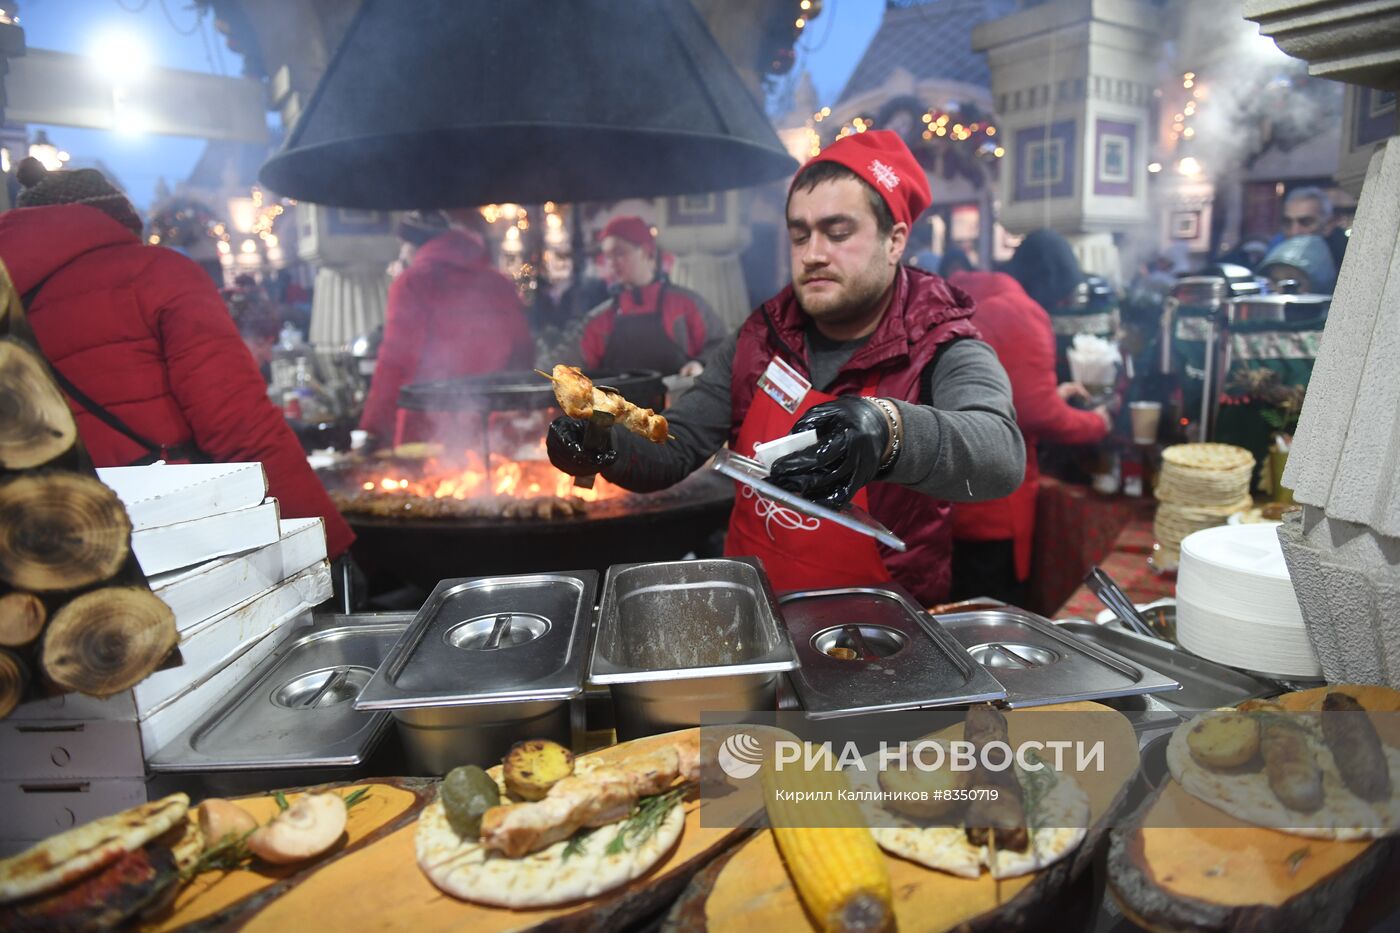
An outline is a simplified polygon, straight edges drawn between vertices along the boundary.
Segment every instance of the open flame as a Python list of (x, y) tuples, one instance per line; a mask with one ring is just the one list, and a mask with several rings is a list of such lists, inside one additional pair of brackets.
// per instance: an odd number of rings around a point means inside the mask
[(401, 469), (390, 470), (362, 482), (363, 491), (416, 497), (465, 499), (488, 496), (506, 496), (524, 499), (547, 497), (572, 497), (591, 502), (625, 496), (628, 492), (598, 476), (592, 489), (575, 487), (574, 478), (557, 470), (544, 456), (544, 440), (540, 439), (538, 459), (512, 459), (492, 453), (488, 470), (480, 454), (472, 450), (465, 451), (460, 461), (428, 458), (416, 475), (410, 475)]

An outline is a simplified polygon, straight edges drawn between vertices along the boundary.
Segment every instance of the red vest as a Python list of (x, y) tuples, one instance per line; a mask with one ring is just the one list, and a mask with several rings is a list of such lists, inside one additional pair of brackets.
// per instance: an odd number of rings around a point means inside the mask
[[(897, 272), (891, 305), (869, 341), (848, 360), (826, 391), (833, 395), (868, 394), (918, 403), (923, 372), (941, 347), (954, 339), (981, 336), (971, 320), (975, 308), (970, 298), (935, 275), (903, 266)], [(909, 545), (903, 554), (880, 546), (880, 555), (891, 576), (927, 605), (945, 600), (950, 584), (951, 529), (949, 504), (901, 486), (876, 481), (868, 486), (870, 513)], [(739, 330), (731, 383), (731, 446), (737, 443), (739, 430), (754, 399), (758, 380), (773, 357), (778, 356), (809, 377), (805, 333), (809, 318), (799, 309), (790, 285), (751, 314)], [(873, 379), (875, 391), (866, 391)]]

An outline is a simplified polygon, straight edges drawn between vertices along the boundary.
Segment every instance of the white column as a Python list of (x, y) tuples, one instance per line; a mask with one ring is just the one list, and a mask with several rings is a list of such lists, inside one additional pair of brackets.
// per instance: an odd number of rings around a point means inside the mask
[(698, 294), (730, 331), (736, 329), (750, 312), (740, 255), (751, 243), (748, 226), (741, 222), (738, 193), (731, 191), (718, 193), (658, 199), (658, 242), (662, 248), (674, 254), (676, 258), (670, 277), (671, 281)]
[[(1400, 685), (1400, 176), (1400, 137), (1379, 138), (1376, 127), (1395, 133), (1394, 115), (1377, 124), (1370, 109), (1349, 114), (1343, 146), (1343, 172), (1359, 156), (1370, 153), (1350, 244), (1345, 257), (1284, 480), (1304, 509), (1287, 517), (1279, 533), (1299, 603), (1327, 680)], [(1348, 95), (1348, 107), (1362, 107), (1372, 91), (1400, 89), (1400, 52), (1391, 38), (1400, 30), (1400, 0), (1246, 0), (1245, 13), (1287, 53), (1308, 60), (1310, 73), (1362, 84)]]
[(386, 265), (397, 255), (398, 242), (393, 233), (394, 218), (389, 213), (335, 208), (302, 203), (298, 205), (298, 253), (301, 259), (317, 265), (309, 341), (320, 348), (337, 349), (383, 322), (387, 295)]

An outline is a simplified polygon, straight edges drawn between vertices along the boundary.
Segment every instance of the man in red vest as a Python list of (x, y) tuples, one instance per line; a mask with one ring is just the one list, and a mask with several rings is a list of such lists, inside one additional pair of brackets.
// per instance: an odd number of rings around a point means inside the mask
[(709, 355), (695, 387), (666, 412), (674, 439), (658, 446), (614, 428), (611, 449), (597, 455), (582, 450), (583, 423), (563, 417), (551, 424), (547, 448), (555, 466), (574, 475), (597, 473), (627, 488), (645, 492), (671, 485), (698, 468), (724, 443), (748, 456), (757, 442), (812, 428), (819, 444), (777, 461), (771, 479), (811, 500), (837, 507), (854, 501), (907, 542), (908, 550), (898, 554), (855, 532), (798, 515), (744, 489), (735, 500), (725, 553), (758, 556), (777, 589), (855, 585), (896, 580), (927, 605), (944, 599), (950, 583), (951, 523), (949, 502), (997, 498), (1010, 494), (1022, 480), (1025, 453), (1005, 372), (972, 323), (972, 300), (936, 275), (900, 265), (910, 226), (932, 200), (925, 173), (895, 133), (873, 130), (840, 139), (802, 167), (789, 190), (787, 212), (793, 282), (753, 312), (736, 333)]

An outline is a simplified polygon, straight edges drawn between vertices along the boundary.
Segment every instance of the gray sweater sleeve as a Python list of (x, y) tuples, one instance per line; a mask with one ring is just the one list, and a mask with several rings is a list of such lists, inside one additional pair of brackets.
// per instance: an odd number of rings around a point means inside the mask
[(663, 444), (652, 443), (620, 427), (613, 427), (612, 442), (618, 453), (617, 461), (602, 474), (606, 479), (632, 491), (650, 492), (674, 485), (698, 468), (728, 441), (731, 422), (730, 382), (737, 341), (737, 332), (729, 335), (703, 358), (704, 369), (690, 390), (665, 412), (673, 439)]
[(895, 401), (903, 420), (903, 446), (896, 462), (881, 480), (907, 486), (937, 498), (952, 501), (979, 501), (1011, 495), (1023, 480), (1026, 454), (1023, 438), (1016, 424), (1009, 381), (991, 346), (979, 340), (961, 340), (947, 346), (924, 373), (920, 404)]
[[(972, 339), (952, 343), (922, 375), (921, 404), (896, 402), (904, 421), (903, 448), (895, 465), (881, 480), (905, 485), (943, 500), (966, 501), (1006, 497), (1023, 481), (1025, 446), (1016, 424), (1009, 382), (990, 345)], [(649, 492), (672, 486), (704, 464), (729, 438), (732, 414), (730, 384), (738, 334), (731, 334), (705, 358), (705, 369), (690, 391), (665, 412), (674, 440), (656, 445), (615, 426), (611, 440), (618, 451), (617, 461), (602, 473), (606, 479), (632, 491)]]

